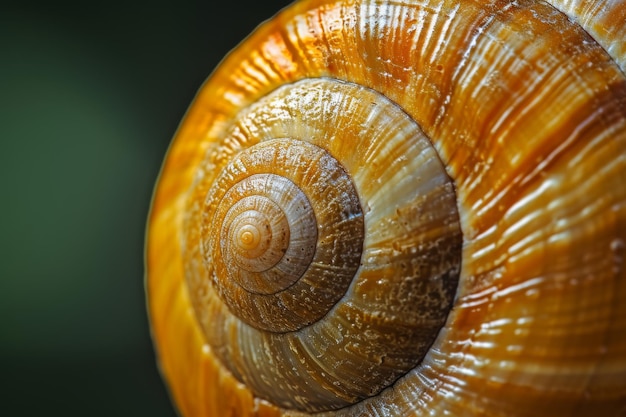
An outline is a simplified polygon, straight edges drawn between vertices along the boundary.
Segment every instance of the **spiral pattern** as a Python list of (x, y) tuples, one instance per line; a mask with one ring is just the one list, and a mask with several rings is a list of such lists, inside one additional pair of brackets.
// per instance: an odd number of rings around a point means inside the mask
[[(219, 241), (219, 251), (215, 255), (205, 254), (206, 263), (220, 262), (226, 265), (224, 273), (216, 275), (232, 279), (246, 291), (261, 294), (270, 294), (283, 290), (294, 283), (303, 274), (314, 255), (317, 241), (317, 226), (310, 203), (303, 192), (287, 179), (273, 174), (257, 174), (246, 178), (229, 189), (221, 203), (228, 207), (227, 211), (212, 221), (206, 234), (211, 235), (211, 230), (220, 230), (220, 235), (214, 238), (209, 237), (205, 246), (216, 246)], [(251, 190), (261, 190), (263, 194), (248, 195)], [(295, 216), (288, 218), (285, 212), (293, 212)], [(280, 203), (287, 205), (284, 210)]]
[(164, 372), (183, 416), (294, 416), (399, 416), (440, 415), (512, 417), (621, 415), (626, 400), (626, 85), (623, 35), (626, 31), (625, 2), (533, 1), (479, 0), (304, 0), (261, 27), (225, 60), (201, 91), (179, 131), (165, 164), (152, 207), (148, 253), (150, 314)]
[[(313, 411), (337, 409), (377, 393), (419, 362), (444, 323), (453, 300), (460, 267), (461, 239), (454, 189), (437, 154), (416, 124), (397, 106), (379, 94), (359, 86), (330, 79), (312, 79), (299, 82), (269, 94), (237, 116), (219, 144), (207, 154), (187, 209), (190, 214), (186, 229), (187, 279), (195, 310), (209, 344), (227, 368), (258, 395), (284, 407)], [(337, 114), (350, 114), (349, 124), (331, 125)], [(359, 322), (362, 332), (354, 332), (351, 323)]]
[[(204, 260), (214, 271), (212, 280), (217, 291), (233, 313), (257, 328), (277, 332), (294, 331), (319, 319), (343, 296), (360, 263), (364, 235), (362, 210), (354, 187), (349, 177), (338, 162), (324, 150), (311, 143), (297, 140), (274, 139), (262, 142), (241, 152), (224, 168), (208, 193), (204, 212), (203, 236)], [(241, 242), (246, 233), (252, 241), (247, 243)]]
[[(256, 174), (241, 181), (228, 191), (225, 198), (228, 209), (223, 215), (214, 219), (206, 233), (210, 235), (210, 230), (220, 230), (220, 235), (215, 238), (208, 238), (205, 246), (216, 246), (219, 241), (219, 251), (212, 254), (218, 248), (212, 248), (205, 256), (206, 263), (221, 262), (223, 273), (216, 276), (231, 279), (245, 291), (260, 294), (272, 294), (288, 287), (299, 279), (313, 258), (317, 241), (317, 225), (309, 202), (304, 193), (286, 178), (271, 174), (266, 175)], [(246, 195), (249, 190), (261, 190), (263, 194)], [(293, 212), (296, 216), (288, 218), (285, 212)], [(285, 202), (287, 206), (283, 211), (280, 202)], [(229, 205), (233, 199), (236, 203)]]

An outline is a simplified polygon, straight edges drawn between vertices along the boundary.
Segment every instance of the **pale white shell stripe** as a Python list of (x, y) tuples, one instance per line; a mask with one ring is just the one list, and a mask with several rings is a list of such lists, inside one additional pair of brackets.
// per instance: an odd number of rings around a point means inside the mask
[[(626, 2), (623, 0), (599, 0), (595, 1), (581, 0), (550, 0), (549, 3), (564, 13), (571, 19), (579, 24), (602, 46), (621, 68), (622, 72), (626, 74)], [(602, 23), (607, 22), (611, 22), (610, 26)]]

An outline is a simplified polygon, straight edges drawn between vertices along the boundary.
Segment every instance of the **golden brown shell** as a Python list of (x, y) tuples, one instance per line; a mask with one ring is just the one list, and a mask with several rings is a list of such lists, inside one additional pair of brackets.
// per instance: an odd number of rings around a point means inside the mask
[(147, 252), (147, 285), (150, 315), (160, 366), (183, 416), (365, 415), (378, 416), (441, 415), (468, 416), (619, 416), (626, 412), (626, 275), (624, 260), (626, 233), (626, 3), (622, 1), (555, 1), (552, 5), (533, 1), (300, 1), (265, 24), (226, 58), (200, 91), (172, 143), (156, 189), (149, 221)]

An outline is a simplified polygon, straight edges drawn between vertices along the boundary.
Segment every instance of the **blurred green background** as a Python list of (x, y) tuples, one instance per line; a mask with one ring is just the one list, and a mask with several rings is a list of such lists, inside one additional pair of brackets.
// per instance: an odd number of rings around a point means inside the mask
[(223, 3), (187, 1), (48, 2), (42, 1), (0, 6), (0, 251), (0, 331), (1, 415), (12, 416), (170, 416), (176, 415), (157, 370), (149, 333), (143, 289), (143, 252), (145, 221), (155, 178), (173, 133), (198, 88), (222, 57), (260, 23), (286, 5), (289, 1), (237, 2)]

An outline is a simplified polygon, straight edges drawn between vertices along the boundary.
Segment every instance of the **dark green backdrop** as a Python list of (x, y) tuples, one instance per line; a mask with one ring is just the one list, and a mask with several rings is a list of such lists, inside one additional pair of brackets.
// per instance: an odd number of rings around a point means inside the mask
[(216, 5), (214, 1), (125, 2), (40, 2), (0, 7), (0, 381), (0, 414), (10, 416), (175, 416), (157, 369), (149, 334), (143, 289), (143, 259), (144, 229), (152, 188), (169, 141), (197, 89), (219, 60), (257, 25), (289, 2), (283, 1), (232, 2)]

